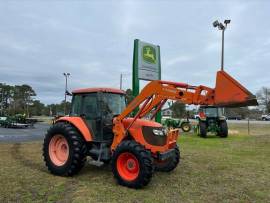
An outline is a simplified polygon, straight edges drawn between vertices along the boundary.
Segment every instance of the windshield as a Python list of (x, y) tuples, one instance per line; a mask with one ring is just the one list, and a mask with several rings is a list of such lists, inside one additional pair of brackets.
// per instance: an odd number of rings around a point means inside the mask
[(121, 94), (107, 93), (103, 93), (102, 102), (103, 110), (105, 114), (109, 114), (116, 115), (121, 114), (125, 107), (126, 107), (125, 96), (126, 95)]
[(221, 108), (207, 108), (203, 109), (203, 110), (207, 117), (215, 117), (222, 116), (223, 115), (222, 110)]
[(205, 111), (206, 116), (209, 117), (217, 117), (218, 116), (217, 113), (217, 109), (215, 108), (206, 108)]

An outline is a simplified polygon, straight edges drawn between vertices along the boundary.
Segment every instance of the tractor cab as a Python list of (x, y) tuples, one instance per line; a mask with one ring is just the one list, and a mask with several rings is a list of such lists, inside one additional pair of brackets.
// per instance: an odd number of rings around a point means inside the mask
[(81, 117), (86, 124), (91, 133), (93, 137), (93, 141), (101, 142), (104, 141), (111, 142), (113, 138), (112, 126), (113, 122), (113, 118), (118, 115), (123, 111), (126, 106), (125, 92), (121, 90), (117, 89), (109, 88), (89, 88), (85, 89), (81, 89), (73, 91), (72, 103), (71, 108), (70, 117)]
[(211, 118), (221, 118), (221, 119), (225, 118), (224, 113), (224, 108), (212, 106), (201, 106), (199, 110), (199, 117), (202, 118), (200, 117)]

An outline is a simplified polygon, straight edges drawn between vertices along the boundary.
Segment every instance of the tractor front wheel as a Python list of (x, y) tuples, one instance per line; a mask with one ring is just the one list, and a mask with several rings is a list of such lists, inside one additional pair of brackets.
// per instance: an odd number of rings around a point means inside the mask
[(136, 142), (131, 140), (127, 140), (122, 142), (116, 149), (112, 157), (112, 171), (116, 179), (120, 185), (126, 186), (132, 188), (140, 188), (147, 185), (150, 181), (153, 173), (153, 159), (150, 151), (146, 150), (143, 146)]
[(155, 161), (155, 170), (158, 171), (165, 172), (169, 172), (175, 169), (179, 163), (180, 161), (180, 151), (178, 146), (177, 145), (174, 149), (174, 153), (172, 157), (168, 158), (167, 160), (161, 161)]
[(43, 155), (45, 163), (48, 169), (52, 174), (64, 176), (71, 176), (77, 174), (81, 170), (85, 163), (86, 159), (86, 147), (85, 142), (81, 136), (75, 128), (69, 124), (63, 123), (56, 123), (49, 129), (45, 137), (43, 147)]

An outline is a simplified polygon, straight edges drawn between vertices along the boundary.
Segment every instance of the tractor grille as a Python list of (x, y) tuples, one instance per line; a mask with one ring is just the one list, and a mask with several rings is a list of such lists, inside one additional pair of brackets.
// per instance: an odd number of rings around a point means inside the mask
[(154, 129), (159, 130), (164, 130), (164, 128), (162, 127), (157, 127), (143, 126), (142, 129), (143, 136), (146, 142), (152, 145), (159, 146), (164, 146), (166, 144), (167, 138), (167, 136), (164, 132), (164, 135), (160, 136), (162, 135), (155, 135), (153, 132)]

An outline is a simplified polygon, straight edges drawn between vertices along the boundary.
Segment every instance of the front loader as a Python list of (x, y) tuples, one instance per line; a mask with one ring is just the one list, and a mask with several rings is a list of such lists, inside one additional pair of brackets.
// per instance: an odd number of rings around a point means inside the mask
[[(44, 160), (50, 172), (57, 175), (66, 176), (71, 176), (77, 174), (85, 164), (87, 156), (91, 157), (96, 165), (101, 165), (105, 163), (111, 163), (113, 174), (119, 184), (133, 188), (141, 188), (149, 183), (155, 170), (169, 172), (176, 168), (180, 160), (180, 151), (177, 144), (177, 140), (179, 133), (178, 129), (173, 129), (168, 131), (159, 123), (152, 121), (155, 117), (167, 100), (177, 100), (187, 104), (224, 106), (244, 106), (257, 104), (256, 98), (247, 90), (224, 71), (218, 71), (217, 75), (216, 88), (211, 88), (204, 86), (193, 86), (183, 83), (157, 80), (149, 82), (140, 93), (126, 108), (125, 103), (125, 93), (121, 90), (109, 88), (94, 88), (82, 89), (73, 91), (72, 106), (71, 111), (69, 116), (62, 117), (57, 120), (48, 131), (45, 137), (43, 147), (43, 152)], [(129, 116), (137, 109), (139, 109), (134, 117)], [(143, 119), (147, 116), (151, 118), (150, 120)]]

